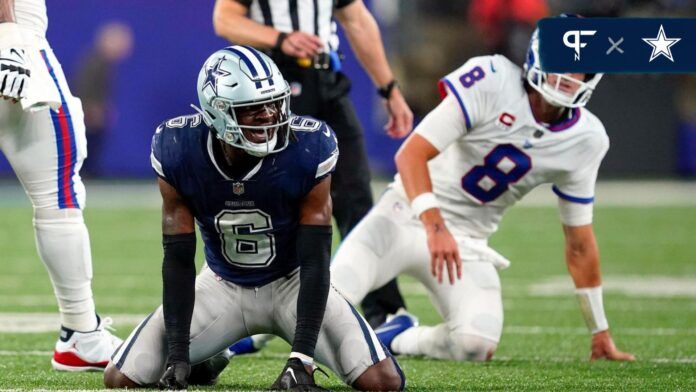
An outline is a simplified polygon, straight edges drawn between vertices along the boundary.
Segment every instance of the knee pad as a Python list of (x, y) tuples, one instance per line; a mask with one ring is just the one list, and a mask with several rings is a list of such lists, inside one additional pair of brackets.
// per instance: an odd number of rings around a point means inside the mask
[(490, 360), (497, 348), (497, 342), (483, 337), (470, 334), (456, 333), (451, 333), (451, 339), (453, 344), (451, 347), (453, 358), (460, 361), (475, 361), (477, 362)]

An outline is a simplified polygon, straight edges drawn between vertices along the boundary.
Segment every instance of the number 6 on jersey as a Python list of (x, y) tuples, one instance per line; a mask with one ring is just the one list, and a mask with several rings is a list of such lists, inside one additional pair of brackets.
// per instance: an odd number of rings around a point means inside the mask
[(215, 225), (222, 241), (222, 253), (227, 261), (231, 264), (243, 268), (253, 268), (269, 266), (275, 257), (275, 235), (267, 233), (273, 228), (270, 216), (257, 208), (256, 210), (224, 210), (215, 217)]

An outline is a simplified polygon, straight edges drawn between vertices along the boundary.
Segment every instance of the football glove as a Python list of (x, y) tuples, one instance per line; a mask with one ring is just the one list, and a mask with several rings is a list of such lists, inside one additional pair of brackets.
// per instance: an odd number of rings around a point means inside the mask
[(174, 362), (167, 365), (167, 369), (157, 384), (158, 389), (179, 390), (187, 389), (188, 385), (188, 380), (191, 370), (190, 364), (186, 362)]
[(5, 49), (0, 49), (0, 95), (4, 98), (12, 98), (15, 102), (25, 97), (27, 93), (29, 80), (31, 73), (28, 58), (24, 50), (19, 48), (7, 48)]
[(299, 358), (289, 358), (284, 369), (270, 388), (271, 391), (285, 391), (285, 390), (306, 392), (317, 391), (330, 391), (315, 384), (313, 373), (309, 373), (302, 362)]

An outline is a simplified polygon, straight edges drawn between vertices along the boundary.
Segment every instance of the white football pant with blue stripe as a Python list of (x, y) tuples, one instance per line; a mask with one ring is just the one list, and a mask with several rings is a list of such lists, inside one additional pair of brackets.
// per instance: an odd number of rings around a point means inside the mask
[[(192, 364), (199, 363), (224, 350), (239, 339), (254, 334), (267, 333), (276, 335), (289, 342), (293, 341), (296, 324), (297, 297), (300, 285), (299, 270), (287, 277), (280, 278), (261, 287), (243, 287), (222, 279), (205, 266), (196, 280), (195, 299), (190, 338), (190, 360)], [(350, 385), (371, 366), (385, 359), (391, 359), (400, 373), (398, 365), (389, 352), (381, 345), (374, 332), (363, 318), (335, 289), (330, 288), (322, 326), (317, 341), (315, 357)], [(164, 372), (168, 354), (162, 306), (142, 322), (114, 354), (111, 362), (129, 379), (143, 386), (154, 384)]]
[[(49, 273), (58, 302), (63, 326), (78, 331), (92, 331), (97, 325), (91, 287), (92, 269), (89, 236), (81, 214), (85, 203), (85, 189), (78, 172), (87, 154), (83, 114), (80, 100), (72, 96), (59, 63), (45, 40), (37, 36), (34, 41), (37, 45), (26, 49), (40, 52), (34, 58), (41, 59), (32, 63), (32, 74), (43, 72), (53, 84), (44, 87), (58, 89), (62, 105), (57, 112), (46, 108), (35, 112), (23, 111), (20, 104), (0, 99), (0, 149), (10, 163), (31, 201), (34, 209), (34, 225), (38, 252)], [(38, 80), (31, 77), (30, 83)]]

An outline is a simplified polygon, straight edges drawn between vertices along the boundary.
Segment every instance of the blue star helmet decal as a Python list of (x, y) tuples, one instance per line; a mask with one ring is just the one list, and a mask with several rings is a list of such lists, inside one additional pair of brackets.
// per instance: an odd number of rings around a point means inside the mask
[(206, 68), (206, 72), (205, 81), (203, 87), (204, 88), (208, 86), (212, 88), (214, 94), (218, 96), (217, 88), (218, 78), (221, 77), (229, 76), (231, 72), (228, 72), (222, 69), (221, 68), (222, 62), (226, 59), (223, 57), (218, 59), (218, 61), (213, 66)]

